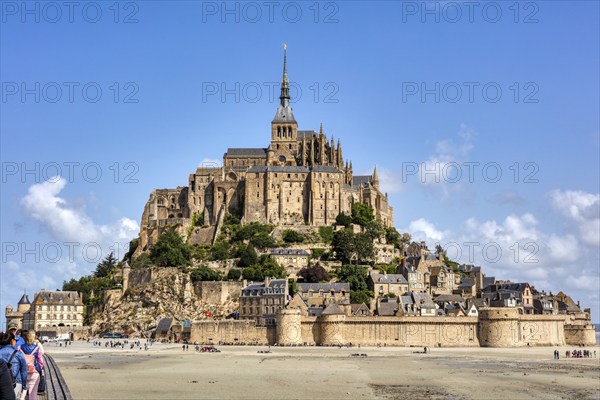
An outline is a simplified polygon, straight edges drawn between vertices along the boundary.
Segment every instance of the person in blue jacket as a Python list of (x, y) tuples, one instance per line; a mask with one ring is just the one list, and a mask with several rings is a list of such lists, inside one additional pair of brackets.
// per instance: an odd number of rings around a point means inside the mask
[(18, 334), (17, 329), (18, 327), (16, 323), (12, 322), (10, 322), (7, 327), (8, 331), (8, 332), (12, 333), (15, 337), (16, 343), (15, 348), (18, 349), (23, 345), (25, 344), (25, 342), (23, 338)]
[(16, 399), (20, 398), (22, 390), (27, 382), (27, 377), (28, 377), (26, 361), (22, 353), (17, 348), (15, 334), (8, 332), (0, 334), (0, 358), (4, 360), (7, 364), (10, 359), (12, 377), (16, 377), (16, 385), (14, 389)]

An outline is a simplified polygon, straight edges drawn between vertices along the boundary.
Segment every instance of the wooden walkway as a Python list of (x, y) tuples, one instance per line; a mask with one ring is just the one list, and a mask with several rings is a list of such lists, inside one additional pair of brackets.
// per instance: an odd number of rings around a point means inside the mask
[(44, 395), (40, 395), (39, 398), (43, 400), (72, 400), (72, 397), (65, 381), (58, 367), (51, 356), (47, 355), (44, 355), (46, 380), (46, 391)]

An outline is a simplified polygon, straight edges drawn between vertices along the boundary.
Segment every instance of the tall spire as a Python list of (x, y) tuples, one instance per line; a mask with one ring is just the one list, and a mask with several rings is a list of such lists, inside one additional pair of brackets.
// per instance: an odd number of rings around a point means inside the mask
[(284, 44), (284, 55), (283, 74), (281, 86), (280, 103), (284, 107), (288, 107), (290, 98), (289, 93), (289, 82), (287, 74), (287, 62), (286, 51), (288, 45)]
[(281, 85), (280, 103), (278, 107), (277, 111), (272, 123), (296, 123), (290, 103), (289, 82), (287, 74), (287, 63), (286, 50), (287, 46), (284, 43), (284, 56), (283, 75)]
[(380, 187), (379, 186), (379, 179), (376, 165), (375, 164), (374, 171), (372, 176), (373, 186), (376, 188)]

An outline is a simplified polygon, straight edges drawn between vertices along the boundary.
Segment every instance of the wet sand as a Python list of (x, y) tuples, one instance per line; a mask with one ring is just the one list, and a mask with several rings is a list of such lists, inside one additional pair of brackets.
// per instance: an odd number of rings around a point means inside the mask
[[(221, 346), (222, 353), (196, 353), (191, 345), (189, 352), (183, 352), (180, 346), (156, 344), (148, 351), (95, 348), (91, 344), (76, 342), (66, 349), (48, 345), (46, 351), (54, 357), (75, 399), (399, 399), (567, 399), (600, 399), (600, 358), (583, 359), (565, 359), (564, 354), (568, 347), (560, 347), (561, 360), (553, 360), (553, 348), (492, 349), (488, 348), (435, 348), (428, 354), (419, 354), (417, 348), (285, 348), (271, 347), (272, 354), (258, 354), (267, 347), (239, 346)], [(369, 354), (366, 358), (351, 357), (356, 352)], [(600, 356), (600, 347), (590, 348)]]

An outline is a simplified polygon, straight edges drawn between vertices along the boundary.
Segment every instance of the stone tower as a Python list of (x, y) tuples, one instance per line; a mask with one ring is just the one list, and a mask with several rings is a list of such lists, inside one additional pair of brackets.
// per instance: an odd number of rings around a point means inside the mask
[(280, 309), (277, 314), (277, 319), (276, 323), (277, 329), (277, 343), (280, 345), (302, 344), (301, 319), (301, 309)]
[(123, 278), (122, 289), (123, 295), (129, 286), (129, 276), (131, 269), (127, 261), (123, 267)]
[(25, 292), (19, 301), (17, 307), (17, 312), (21, 313), (25, 313), (29, 311), (31, 307), (31, 303), (29, 300), (28, 296)]

